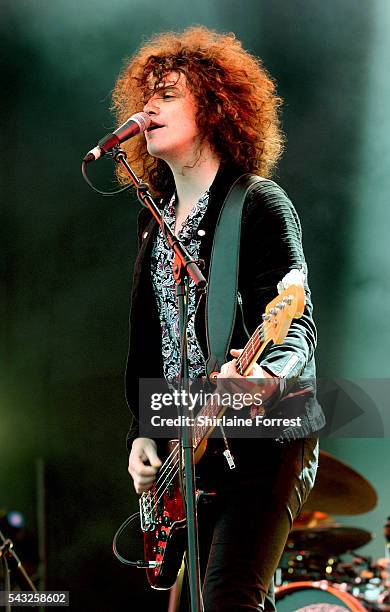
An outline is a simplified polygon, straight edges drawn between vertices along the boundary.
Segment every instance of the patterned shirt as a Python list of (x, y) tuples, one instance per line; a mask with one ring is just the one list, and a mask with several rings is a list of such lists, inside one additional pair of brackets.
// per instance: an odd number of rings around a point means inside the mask
[[(172, 266), (174, 254), (164, 239), (160, 228), (154, 241), (151, 256), (151, 265), (152, 285), (156, 300), (161, 329), (163, 366), (164, 376), (167, 381), (172, 383), (177, 381), (180, 373), (180, 355), (179, 316), (176, 289)], [(204, 375), (206, 370), (204, 357), (196, 337), (194, 327), (196, 304), (196, 292), (194, 282), (190, 278), (189, 285), (188, 321), (187, 332), (187, 343), (189, 376), (190, 380)], [(197, 230), (207, 208), (209, 197), (208, 190), (192, 209), (178, 233), (178, 237), (194, 260), (198, 260), (200, 245), (200, 241)], [(171, 230), (174, 231), (176, 219), (175, 200), (175, 194), (164, 207), (164, 217)]]

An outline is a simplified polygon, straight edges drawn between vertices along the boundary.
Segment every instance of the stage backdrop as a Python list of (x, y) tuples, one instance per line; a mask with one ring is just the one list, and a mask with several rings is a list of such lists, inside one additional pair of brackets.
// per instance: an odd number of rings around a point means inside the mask
[[(127, 322), (132, 267), (136, 250), (135, 229), (139, 206), (130, 195), (103, 199), (87, 188), (80, 175), (80, 159), (114, 124), (109, 111), (111, 91), (123, 61), (152, 33), (201, 23), (221, 31), (234, 31), (247, 48), (262, 57), (286, 101), (282, 118), (287, 136), (286, 152), (275, 179), (288, 191), (301, 216), (319, 334), (318, 367), (321, 376), (388, 378), (389, 247), (388, 238), (390, 180), (388, 170), (390, 92), (388, 79), (390, 10), (387, 0), (357, 3), (353, 0), (330, 0), (325, 3), (302, 0), (185, 1), (124, 0), (3, 0), (1, 26), (2, 91), (3, 95), (1, 165), (2, 209), (0, 231), (3, 290), (1, 297), (2, 347), (0, 454), (0, 509), (23, 511), (30, 532), (36, 535), (38, 493), (36, 460), (40, 458), (45, 466), (48, 570), (48, 588), (71, 590), (72, 610), (125, 610), (163, 608), (165, 595), (147, 591), (141, 572), (121, 567), (110, 551), (112, 535), (123, 519), (137, 508), (137, 500), (126, 472), (127, 464), (124, 441), (129, 419), (121, 385), (127, 350)], [(380, 502), (375, 512), (342, 521), (377, 532), (377, 538), (361, 552), (378, 558), (383, 552), (382, 524), (390, 513), (389, 440), (336, 440), (323, 445), (365, 475), (376, 487)], [(94, 181), (106, 189), (114, 186), (111, 162), (105, 160), (89, 169)], [(138, 558), (137, 545), (123, 542), (123, 552)]]

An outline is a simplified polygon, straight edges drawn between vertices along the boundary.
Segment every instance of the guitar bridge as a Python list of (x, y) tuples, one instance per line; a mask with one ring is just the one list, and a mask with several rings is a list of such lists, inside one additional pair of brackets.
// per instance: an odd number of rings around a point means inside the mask
[(139, 500), (140, 515), (141, 529), (145, 532), (154, 530), (158, 524), (157, 519), (157, 507), (154, 494), (150, 490), (142, 494)]

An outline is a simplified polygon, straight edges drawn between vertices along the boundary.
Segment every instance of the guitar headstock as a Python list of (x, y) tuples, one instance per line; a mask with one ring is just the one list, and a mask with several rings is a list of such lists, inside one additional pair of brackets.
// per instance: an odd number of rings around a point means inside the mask
[(262, 317), (263, 319), (263, 333), (266, 341), (272, 340), (276, 344), (282, 344), (288, 332), (292, 319), (301, 317), (303, 313), (305, 305), (305, 294), (303, 285), (299, 284), (293, 284), (288, 287), (267, 305), (265, 312)]

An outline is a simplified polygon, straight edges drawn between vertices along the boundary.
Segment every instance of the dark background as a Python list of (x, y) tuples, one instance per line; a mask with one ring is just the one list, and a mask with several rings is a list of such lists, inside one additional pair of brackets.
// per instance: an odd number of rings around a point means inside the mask
[[(139, 206), (132, 197), (100, 198), (87, 187), (80, 175), (80, 159), (114, 124), (109, 111), (111, 91), (123, 61), (152, 33), (199, 23), (223, 31), (234, 31), (246, 48), (262, 57), (285, 99), (283, 122), (289, 143), (275, 179), (288, 191), (300, 214), (319, 331), (318, 367), (321, 377), (388, 378), (389, 302), (388, 196), (390, 184), (388, 165), (390, 87), (388, 79), (390, 10), (387, 0), (359, 3), (352, 0), (329, 0), (325, 3), (300, 0), (246, 0), (239, 4), (229, 0), (186, 2), (75, 0), (3, 0), (1, 10), (2, 114), (0, 241), (2, 246), (0, 437), (0, 511), (16, 509), (24, 512), (28, 529), (35, 533), (37, 517), (37, 458), (45, 463), (47, 499), (48, 588), (70, 590), (73, 610), (102, 610), (163, 609), (164, 595), (148, 591), (140, 571), (127, 569), (114, 560), (110, 549), (112, 536), (123, 519), (138, 507), (128, 476), (124, 441), (128, 420), (122, 382), (127, 349), (127, 324), (131, 273), (135, 252), (135, 222)], [(361, 551), (378, 558), (383, 552), (382, 524), (390, 513), (389, 466), (389, 439), (326, 440), (324, 446), (368, 478), (378, 491), (379, 505), (372, 513), (342, 521), (377, 532), (377, 539)], [(94, 180), (106, 189), (114, 186), (111, 162), (104, 160), (89, 170)], [(131, 556), (140, 556), (131, 544)]]

